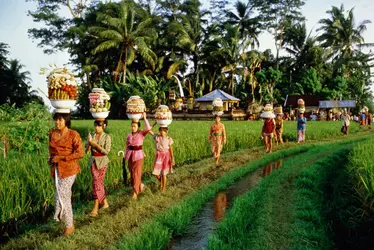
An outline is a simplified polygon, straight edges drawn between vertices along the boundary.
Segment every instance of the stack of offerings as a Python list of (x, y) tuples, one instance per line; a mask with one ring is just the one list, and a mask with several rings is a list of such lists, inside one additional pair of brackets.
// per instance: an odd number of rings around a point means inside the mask
[(107, 118), (109, 114), (110, 105), (110, 96), (106, 93), (104, 89), (100, 88), (93, 88), (91, 93), (90, 93), (88, 97), (90, 102), (90, 111), (94, 119), (103, 119)]
[(160, 127), (166, 127), (171, 124), (172, 120), (172, 113), (169, 109), (168, 106), (164, 105), (160, 105), (156, 110), (155, 114), (155, 118), (157, 123)]
[[(51, 101), (51, 105), (56, 109), (55, 112), (62, 113), (69, 113), (75, 104), (78, 96), (77, 85), (74, 75), (66, 68), (59, 68), (55, 67), (50, 73), (47, 77), (48, 87), (48, 97)], [(44, 74), (44, 71), (48, 69), (44, 68), (42, 74)]]
[(264, 110), (261, 114), (260, 117), (265, 119), (269, 118), (271, 119), (275, 118), (275, 114), (273, 112), (273, 106), (270, 104), (266, 104), (264, 108)]
[(142, 118), (146, 108), (144, 101), (138, 96), (131, 96), (127, 102), (126, 111), (126, 113), (129, 119), (134, 120), (132, 121), (137, 122)]
[(215, 116), (222, 116), (224, 112), (223, 102), (222, 99), (217, 97), (217, 98), (214, 99), (212, 103), (213, 107), (212, 115), (213, 114)]
[(283, 114), (282, 107), (275, 107), (274, 110), (275, 115), (278, 115), (283, 116)]
[(297, 103), (298, 105), (299, 114), (300, 113), (304, 113), (305, 111), (305, 103), (303, 99), (299, 99)]
[(369, 112), (369, 108), (367, 106), (363, 106), (365, 107), (359, 112), (364, 113), (365, 113)]

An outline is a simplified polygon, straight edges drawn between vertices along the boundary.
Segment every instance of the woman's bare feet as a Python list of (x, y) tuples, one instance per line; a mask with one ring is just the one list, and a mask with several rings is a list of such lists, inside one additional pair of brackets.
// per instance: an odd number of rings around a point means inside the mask
[(66, 227), (64, 232), (63, 235), (66, 236), (72, 234), (75, 230), (75, 228), (73, 224), (71, 227)]
[(133, 201), (134, 200), (137, 200), (137, 194), (134, 192), (132, 196)]

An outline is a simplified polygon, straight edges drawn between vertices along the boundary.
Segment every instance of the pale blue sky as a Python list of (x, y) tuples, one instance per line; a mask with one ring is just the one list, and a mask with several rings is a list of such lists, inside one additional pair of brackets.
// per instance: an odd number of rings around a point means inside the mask
[[(37, 7), (34, 2), (25, 2), (25, 0), (0, 0), (0, 41), (9, 44), (10, 48), (10, 58), (19, 59), (25, 66), (25, 70), (30, 71), (32, 81), (31, 85), (33, 89), (40, 87), (43, 91), (47, 92), (47, 85), (45, 81), (45, 76), (40, 76), (39, 73), (40, 68), (52, 63), (59, 65), (67, 64), (69, 60), (69, 54), (62, 52), (51, 55), (47, 55), (43, 53), (42, 49), (37, 47), (37, 42), (28, 38), (27, 29), (41, 26), (33, 22), (31, 17), (27, 16), (27, 10), (33, 10)], [(365, 19), (368, 19), (374, 22), (374, 18), (372, 14), (374, 11), (374, 0), (306, 0), (306, 4), (302, 9), (303, 14), (307, 19), (307, 27), (308, 31), (314, 27), (314, 31), (318, 27), (317, 22), (322, 18), (328, 17), (325, 12), (333, 6), (339, 6), (343, 3), (346, 10), (355, 7), (354, 13), (356, 18), (357, 23)], [(272, 37), (265, 33), (260, 35), (260, 51), (269, 48), (274, 49), (274, 43)], [(367, 30), (364, 35), (365, 41), (370, 42), (374, 42), (374, 24), (369, 24)], [(208, 1), (203, 1), (205, 6), (208, 6)]]

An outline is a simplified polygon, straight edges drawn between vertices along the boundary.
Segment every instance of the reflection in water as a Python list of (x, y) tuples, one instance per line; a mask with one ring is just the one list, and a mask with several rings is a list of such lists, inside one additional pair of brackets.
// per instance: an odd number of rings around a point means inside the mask
[(209, 234), (214, 230), (217, 225), (224, 217), (225, 213), (231, 206), (234, 199), (239, 196), (245, 193), (250, 189), (258, 185), (262, 178), (268, 175), (273, 171), (279, 168), (283, 164), (283, 159), (271, 163), (247, 175), (236, 182), (226, 190), (218, 193), (214, 200), (207, 202), (200, 212), (195, 216), (187, 227), (186, 232), (183, 236), (176, 238), (170, 243), (169, 249), (177, 250), (178, 249), (188, 250), (204, 248), (207, 244)]
[(227, 196), (225, 192), (219, 192), (217, 196), (214, 201), (214, 217), (216, 221), (216, 222), (220, 222), (224, 215), (227, 207)]
[(283, 161), (283, 159), (280, 160), (275, 162), (273, 162), (271, 163), (266, 166), (263, 170), (262, 177), (268, 176), (272, 171), (277, 169), (282, 165)]

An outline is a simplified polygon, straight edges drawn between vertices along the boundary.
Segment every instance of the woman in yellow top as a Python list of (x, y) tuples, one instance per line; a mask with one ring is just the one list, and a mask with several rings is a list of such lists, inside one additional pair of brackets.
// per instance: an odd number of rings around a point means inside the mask
[(106, 134), (104, 130), (107, 125), (107, 120), (102, 121), (100, 120), (95, 120), (94, 122), (95, 132), (94, 136), (88, 135), (88, 144), (85, 152), (91, 152), (91, 157), (89, 161), (89, 166), (91, 167), (92, 179), (92, 197), (94, 201), (94, 206), (89, 216), (94, 217), (98, 215), (99, 205), (101, 205), (104, 209), (109, 207), (105, 194), (104, 180), (108, 165), (109, 161), (108, 155), (110, 151), (111, 147), (111, 139), (110, 135)]
[(224, 123), (223, 125), (220, 121), (220, 117), (219, 116), (215, 116), (215, 123), (212, 124), (210, 130), (208, 140), (209, 144), (210, 142), (212, 147), (212, 152), (215, 159), (216, 166), (219, 166), (220, 155), (222, 150), (223, 145), (226, 144), (226, 133)]

